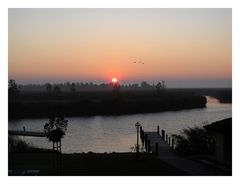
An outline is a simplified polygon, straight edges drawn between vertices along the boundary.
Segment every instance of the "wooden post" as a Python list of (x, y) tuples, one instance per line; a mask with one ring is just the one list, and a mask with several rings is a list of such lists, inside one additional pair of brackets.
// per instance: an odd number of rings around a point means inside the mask
[(158, 155), (158, 143), (156, 141), (155, 146), (155, 154)]
[(145, 139), (145, 144), (147, 148), (147, 134), (144, 139)]
[(148, 149), (147, 152), (150, 153), (150, 140), (147, 141), (148, 147), (147, 145)]
[(61, 139), (60, 141), (60, 154), (61, 152)]
[(140, 126), (140, 137), (141, 139), (143, 135), (142, 134), (142, 126)]
[(172, 149), (174, 149), (174, 143), (175, 145), (174, 140), (174, 139), (172, 137)]
[(145, 137), (144, 130), (142, 130), (142, 137), (141, 138), (143, 146), (145, 145)]
[(147, 142), (148, 139), (146, 134), (145, 139), (145, 144), (146, 150), (147, 152), (147, 145), (148, 147)]
[(165, 132), (166, 131), (162, 130), (162, 135), (163, 141), (165, 138)]
[(146, 152), (148, 153), (149, 146), (148, 148), (149, 145), (148, 144), (148, 139), (145, 140)]
[(159, 130), (159, 126), (157, 126), (157, 130), (158, 136), (160, 134)]

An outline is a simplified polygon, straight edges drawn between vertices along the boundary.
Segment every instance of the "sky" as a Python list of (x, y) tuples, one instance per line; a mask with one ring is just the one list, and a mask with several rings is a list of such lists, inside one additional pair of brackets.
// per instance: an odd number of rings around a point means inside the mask
[(232, 9), (226, 9), (9, 9), (9, 78), (14, 79), (21, 84), (32, 83), (76, 81), (109, 82), (115, 76), (121, 83), (133, 83), (143, 81), (153, 83), (164, 79), (169, 87), (231, 87), (232, 83)]

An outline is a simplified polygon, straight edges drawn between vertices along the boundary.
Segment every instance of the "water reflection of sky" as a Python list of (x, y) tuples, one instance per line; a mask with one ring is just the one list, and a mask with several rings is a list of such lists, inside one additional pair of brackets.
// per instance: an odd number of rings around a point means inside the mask
[[(76, 152), (86, 152), (90, 151), (97, 152), (122, 152), (131, 151), (130, 147), (134, 145), (136, 141), (136, 130), (134, 125), (138, 120), (143, 127), (144, 130), (149, 131), (156, 131), (158, 124), (161, 129), (165, 129), (168, 134), (178, 134), (185, 128), (197, 126), (202, 126), (205, 122), (211, 123), (222, 119), (232, 117), (232, 104), (221, 104), (216, 99), (207, 97), (208, 102), (207, 108), (202, 108), (189, 110), (173, 111), (158, 113), (139, 114), (116, 116), (97, 116), (86, 118), (78, 117), (80, 118), (66, 118), (69, 120), (68, 129), (65, 137), (62, 142), (63, 152), (69, 153)], [(26, 130), (43, 131), (43, 125), (49, 120), (45, 119), (24, 119), (16, 121), (9, 121), (9, 129), (20, 130), (25, 126)], [(25, 137), (24, 140), (28, 143), (38, 147), (51, 148), (51, 144), (44, 138)]]

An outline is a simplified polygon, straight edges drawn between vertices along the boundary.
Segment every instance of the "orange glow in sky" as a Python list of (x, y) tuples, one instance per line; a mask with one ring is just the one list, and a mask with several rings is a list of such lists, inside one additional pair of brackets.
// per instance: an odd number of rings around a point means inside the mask
[(231, 9), (120, 9), (33, 9), (9, 9), (9, 77), (22, 81), (40, 81), (47, 82), (48, 80), (65, 81), (96, 81), (98, 80), (108, 82), (113, 77), (121, 81), (166, 80), (178, 80), (183, 79), (200, 80), (231, 79), (232, 71), (231, 67), (232, 57), (232, 24)]
[(112, 83), (117, 83), (118, 81), (116, 78), (112, 78)]

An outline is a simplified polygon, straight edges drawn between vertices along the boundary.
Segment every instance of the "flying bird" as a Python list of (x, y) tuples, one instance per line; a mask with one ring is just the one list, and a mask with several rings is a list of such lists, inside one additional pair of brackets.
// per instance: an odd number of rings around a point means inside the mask
[(144, 62), (140, 61), (136, 62), (135, 60), (133, 63), (146, 64)]

